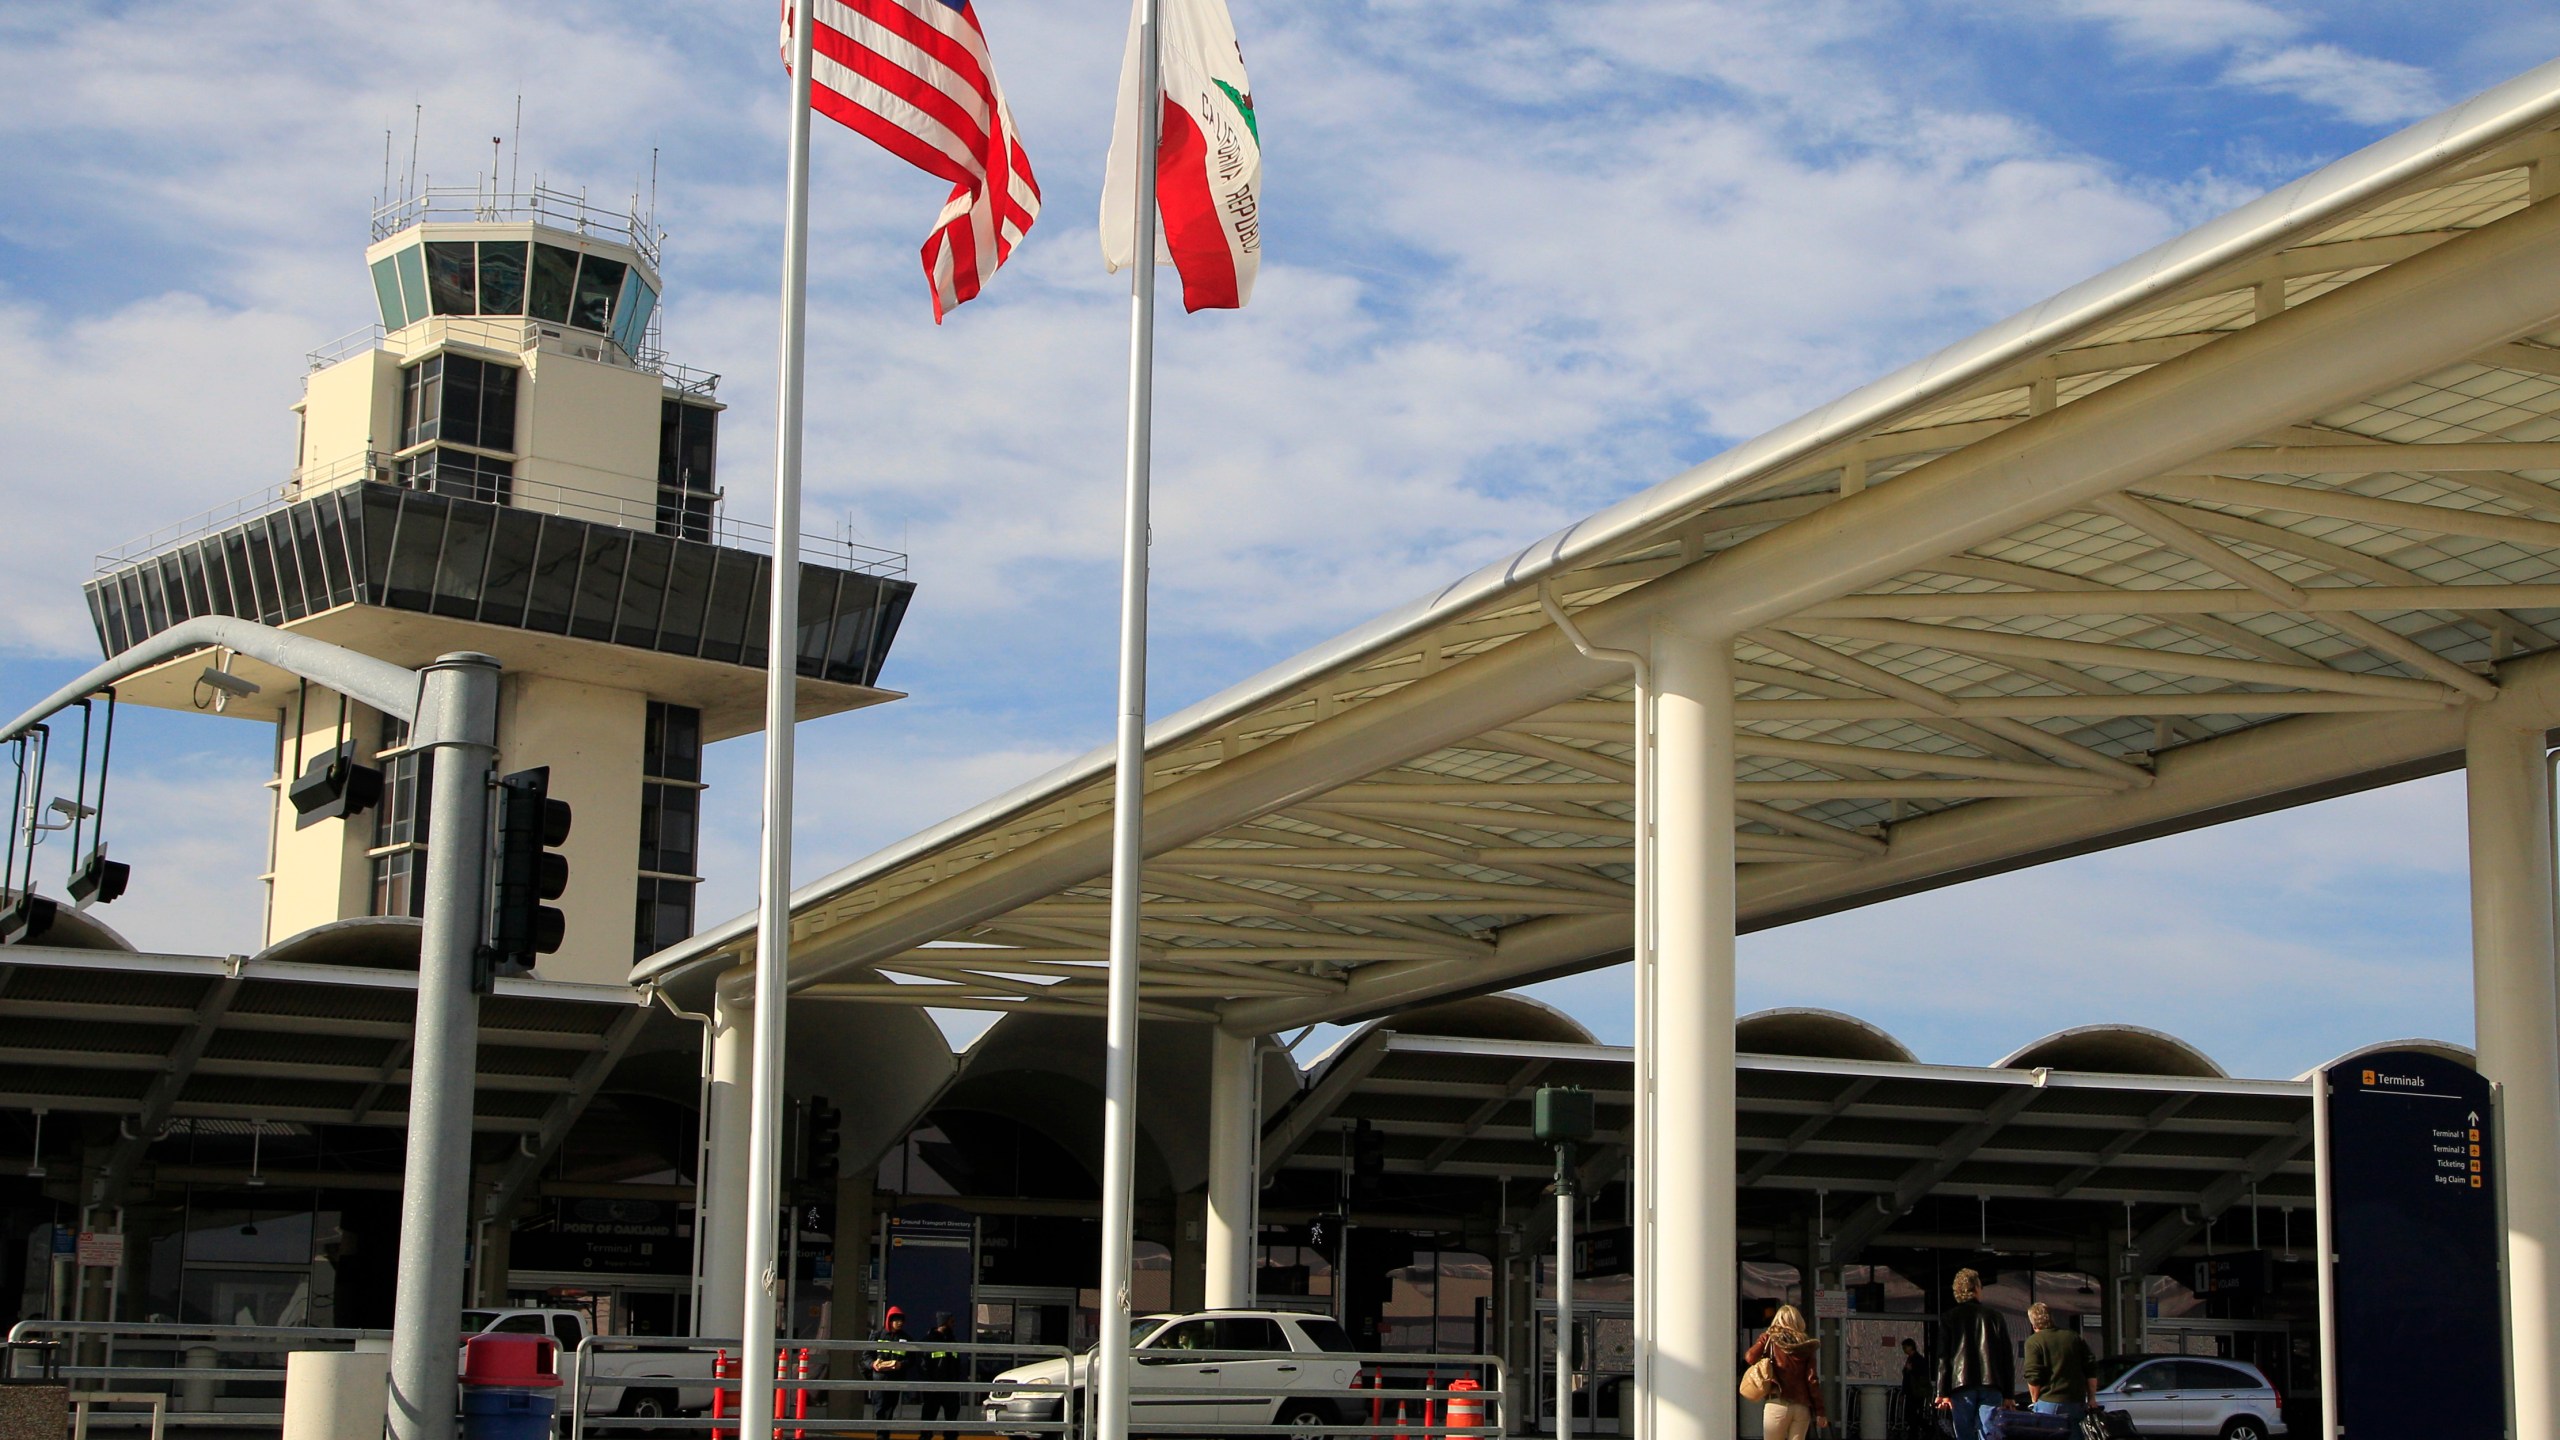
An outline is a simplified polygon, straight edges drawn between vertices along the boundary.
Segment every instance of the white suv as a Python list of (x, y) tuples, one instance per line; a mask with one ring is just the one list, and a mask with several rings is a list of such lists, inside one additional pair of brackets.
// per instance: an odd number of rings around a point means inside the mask
[[(1312, 1440), (1331, 1426), (1348, 1423), (1345, 1397), (1360, 1372), (1352, 1341), (1339, 1323), (1328, 1317), (1281, 1311), (1232, 1310), (1140, 1317), (1133, 1321), (1132, 1428), (1149, 1430), (1188, 1424), (1279, 1425), (1295, 1440)], [(1084, 1388), (1095, 1353), (1020, 1366), (995, 1377), (983, 1408), (987, 1426), (1001, 1434), (1058, 1436), (1062, 1417), (1080, 1425)]]
[(2178, 1356), (2132, 1356), (2110, 1361), (2101, 1374), (2123, 1368), (2096, 1393), (2100, 1405), (2124, 1414), (2143, 1438), (2177, 1436), (2219, 1437), (2223, 1440), (2268, 1440), (2285, 1434), (2281, 1396), (2263, 1372), (2242, 1361)]

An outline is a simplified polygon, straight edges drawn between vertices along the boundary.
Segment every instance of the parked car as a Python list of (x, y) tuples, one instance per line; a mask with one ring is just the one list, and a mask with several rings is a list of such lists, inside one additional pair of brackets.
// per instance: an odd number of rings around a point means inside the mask
[(2231, 1440), (2267, 1440), (2287, 1434), (2282, 1415), (2282, 1396), (2261, 1370), (2243, 1361), (2193, 1357), (2136, 1355), (2110, 1358), (2101, 1368), (2097, 1402), (2128, 1417), (2141, 1437), (2205, 1436)]
[[(1330, 1426), (1352, 1423), (1346, 1396), (1360, 1373), (1349, 1334), (1334, 1319), (1291, 1312), (1234, 1310), (1143, 1316), (1133, 1320), (1132, 1423), (1146, 1428), (1190, 1424), (1266, 1424), (1284, 1426), (1292, 1440), (1318, 1440)], [(995, 1376), (983, 1406), (987, 1427), (1010, 1436), (1058, 1436), (1058, 1429), (1031, 1430), (1028, 1425), (1055, 1426), (1063, 1417), (1080, 1423), (1095, 1351), (1018, 1367)]]
[[(710, 1405), (712, 1356), (678, 1351), (604, 1351), (590, 1355), (595, 1368), (586, 1402), (589, 1413), (638, 1417), (664, 1417), (705, 1409)], [(563, 1416), (570, 1408), (569, 1395), (580, 1382), (578, 1345), (587, 1333), (585, 1317), (575, 1310), (472, 1308), (462, 1312), (465, 1334), (495, 1333), (549, 1336), (558, 1343), (560, 1371), (565, 1388), (559, 1404)]]

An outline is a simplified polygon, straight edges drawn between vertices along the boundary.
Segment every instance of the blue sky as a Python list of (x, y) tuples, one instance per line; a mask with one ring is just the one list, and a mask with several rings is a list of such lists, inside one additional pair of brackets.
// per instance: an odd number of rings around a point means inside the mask
[[(2316, 5), (2255, 0), (1465, 3), (1233, 0), (1266, 141), (1266, 269), (1250, 312), (1170, 319), (1161, 338), (1156, 711), (1165, 712), (2556, 52), (2560, 19), (2531, 3)], [(0, 704), (14, 709), (95, 658), (77, 591), (93, 551), (283, 478), (303, 352), (366, 321), (364, 222), (391, 129), (438, 183), (471, 182), (524, 97), (524, 173), (617, 199), (644, 187), (655, 149), (674, 358), (725, 375), (722, 481), (742, 517), (767, 510), (783, 101), (769, 5), (440, 3), (428, 13), (253, 0), (219, 7), (132, 3), (11, 7), (0, 22), (0, 436), (14, 561), (0, 576)], [(822, 124), (815, 162), (809, 527), (910, 550), (921, 593), (886, 679), (914, 699), (804, 728), (799, 868), (814, 876), (1082, 751), (1108, 735), (1125, 298), (1099, 265), (1094, 216), (1124, 17), (1111, 5), (981, 0), (983, 19), (1048, 203), (1029, 241), (981, 299), (935, 329), (914, 259), (942, 187)], [(2364, 1039), (2470, 1033), (2458, 783), (2440, 779), (1816, 921), (1744, 942), (1743, 1004), (1832, 1004), (1886, 1024), (1932, 1060), (1985, 1061), (2063, 1024), (2126, 1019), (2186, 1034), (2240, 1073), (2291, 1073)], [(135, 717), (116, 824), (137, 885), (110, 917), (149, 947), (253, 949), (263, 731), (188, 717)], [(750, 901), (756, 742), (715, 750), (705, 918)], [(1624, 977), (1606, 973), (1545, 988), (1607, 1036), (1625, 1034)]]

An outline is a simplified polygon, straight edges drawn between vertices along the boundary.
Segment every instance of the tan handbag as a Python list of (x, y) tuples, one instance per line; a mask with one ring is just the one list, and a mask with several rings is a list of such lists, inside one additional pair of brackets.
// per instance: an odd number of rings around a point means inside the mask
[(1778, 1397), (1782, 1392), (1773, 1357), (1765, 1356), (1745, 1370), (1739, 1382), (1738, 1393), (1742, 1399), (1757, 1403), (1764, 1403)]

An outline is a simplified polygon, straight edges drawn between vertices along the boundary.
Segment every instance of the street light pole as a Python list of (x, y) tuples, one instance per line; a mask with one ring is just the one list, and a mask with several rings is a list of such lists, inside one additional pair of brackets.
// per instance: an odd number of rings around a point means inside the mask
[(443, 655), (423, 670), (411, 745), (434, 759), (426, 875), (390, 1375), (388, 1424), (391, 1440), (450, 1440), (455, 1423), (457, 1354), (468, 1221), (478, 998), (472, 989), (473, 959), (487, 895), (485, 856), (498, 708), (499, 664), (476, 652)]

